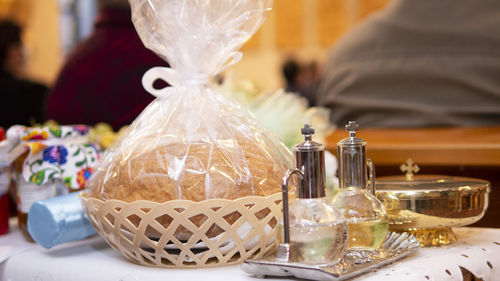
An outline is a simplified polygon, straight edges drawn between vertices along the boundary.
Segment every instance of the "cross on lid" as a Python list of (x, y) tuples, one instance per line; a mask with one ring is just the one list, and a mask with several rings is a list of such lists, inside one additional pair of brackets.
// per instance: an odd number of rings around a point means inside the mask
[(359, 125), (354, 121), (349, 121), (349, 123), (345, 125), (345, 130), (350, 133), (350, 137), (355, 137), (357, 132), (359, 128)]
[(311, 140), (311, 134), (312, 136), (315, 132), (315, 130), (310, 124), (306, 124), (305, 123), (304, 128), (301, 129), (301, 133), (305, 136), (305, 140)]
[(407, 162), (400, 166), (400, 170), (405, 173), (406, 177), (406, 180), (411, 181), (412, 181), (414, 177), (414, 173), (418, 173), (420, 169), (418, 165), (410, 158), (406, 161)]
[(311, 135), (315, 133), (315, 129), (309, 124), (305, 124), (304, 126), (305, 127), (301, 129), (301, 133), (304, 135)]

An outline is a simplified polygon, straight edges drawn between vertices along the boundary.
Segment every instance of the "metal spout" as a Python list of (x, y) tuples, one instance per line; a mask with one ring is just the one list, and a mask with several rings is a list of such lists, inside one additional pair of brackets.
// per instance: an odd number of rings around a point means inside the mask
[(289, 226), (289, 213), (288, 192), (288, 187), (289, 179), (290, 179), (292, 175), (296, 174), (300, 179), (301, 180), (303, 179), (303, 175), (301, 171), (297, 169), (288, 169), (283, 178), (282, 185), (282, 195), (283, 217), (283, 223), (284, 239), (284, 243), (288, 244), (290, 243)]

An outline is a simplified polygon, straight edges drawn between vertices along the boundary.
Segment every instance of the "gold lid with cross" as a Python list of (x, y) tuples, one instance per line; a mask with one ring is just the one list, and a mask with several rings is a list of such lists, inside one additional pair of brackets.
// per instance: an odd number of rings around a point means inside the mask
[(377, 190), (377, 196), (384, 205), (389, 217), (389, 231), (413, 233), (422, 246), (437, 246), (450, 244), (457, 239), (451, 228), (453, 227), (469, 225), (479, 220), (484, 214), (488, 205), (488, 195), (491, 189), (491, 184), (487, 181), (479, 179), (441, 175), (435, 175), (423, 174), (415, 175), (420, 169), (411, 158), (399, 167), (405, 175), (378, 177), (376, 182)]

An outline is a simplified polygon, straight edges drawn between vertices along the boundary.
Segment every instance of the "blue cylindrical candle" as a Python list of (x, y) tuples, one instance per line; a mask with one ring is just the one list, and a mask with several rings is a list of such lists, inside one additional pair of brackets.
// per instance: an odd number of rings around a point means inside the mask
[(69, 194), (44, 200), (36, 201), (31, 207), (28, 216), (27, 224), (29, 233), (36, 242), (47, 249), (59, 244), (83, 239), (98, 234), (88, 219), (85, 213), (78, 197), (78, 193), (71, 193)]

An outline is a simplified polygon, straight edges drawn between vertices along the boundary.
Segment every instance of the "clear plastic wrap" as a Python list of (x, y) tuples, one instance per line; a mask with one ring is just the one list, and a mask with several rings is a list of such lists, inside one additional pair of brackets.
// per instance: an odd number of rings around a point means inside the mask
[[(130, 126), (126, 135), (113, 145), (105, 156), (102, 164), (90, 180), (92, 196), (104, 200), (117, 199), (129, 202), (143, 199), (158, 202), (180, 199), (199, 201), (215, 198), (234, 199), (249, 195), (267, 196), (280, 191), (281, 177), (291, 164), (291, 154), (283, 144), (261, 126), (239, 105), (226, 99), (211, 86), (210, 78), (240, 59), (241, 55), (237, 50), (259, 27), (272, 4), (270, 0), (242, 0), (200, 1), (130, 0), (133, 22), (144, 44), (167, 61), (172, 68), (156, 67), (147, 71), (142, 80), (145, 89), (157, 97)], [(154, 88), (153, 83), (158, 79), (166, 80), (171, 86), (161, 89)]]

